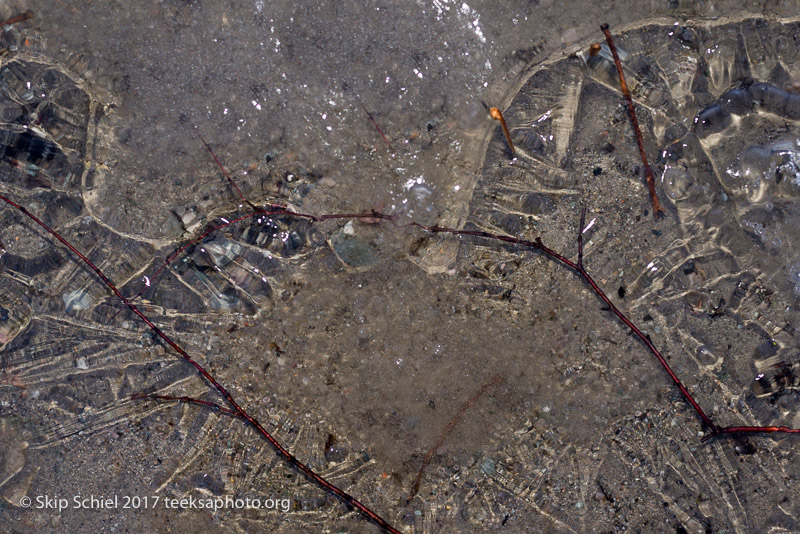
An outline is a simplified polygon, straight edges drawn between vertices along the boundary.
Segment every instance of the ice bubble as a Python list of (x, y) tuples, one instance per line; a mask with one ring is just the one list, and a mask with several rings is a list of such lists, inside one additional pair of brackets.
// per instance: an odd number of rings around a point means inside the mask
[(66, 311), (69, 313), (86, 309), (90, 307), (93, 304), (93, 300), (89, 294), (83, 290), (79, 289), (62, 295), (62, 299), (66, 307)]
[(796, 263), (789, 268), (789, 278), (792, 283), (796, 285), (800, 285), (800, 262)]
[(666, 167), (662, 176), (662, 181), (664, 189), (671, 200), (676, 201), (685, 200), (689, 195), (689, 191), (694, 182), (693, 178), (685, 168), (677, 166)]

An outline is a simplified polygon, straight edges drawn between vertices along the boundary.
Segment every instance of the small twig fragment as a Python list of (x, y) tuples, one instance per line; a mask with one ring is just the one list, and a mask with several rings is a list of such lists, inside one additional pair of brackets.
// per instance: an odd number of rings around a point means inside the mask
[(370, 120), (373, 124), (376, 129), (387, 146), (391, 151), (392, 147), (391, 144), (369, 110), (365, 107), (363, 103), (359, 100), (359, 104), (367, 115)]
[(34, 11), (30, 10), (25, 11), (25, 12), (10, 18), (0, 23), (0, 27), (14, 24), (28, 20), (34, 17)]
[(490, 110), (490, 114), (492, 118), (499, 121), (501, 125), (504, 134), (509, 148), (512, 156), (514, 156), (515, 152), (510, 133), (505, 120), (501, 111), (496, 107), (492, 107)]
[(207, 401), (186, 396), (172, 396), (151, 394), (139, 393), (131, 395), (131, 400), (140, 400), (145, 399), (167, 401), (176, 402), (199, 405), (236, 417), (241, 417), (241, 414), (210, 401)]
[(208, 142), (203, 137), (200, 133), (198, 128), (195, 126), (195, 133), (206, 148), (210, 153), (231, 187), (237, 194), (241, 200), (253, 209), (258, 211), (258, 207), (251, 203), (238, 186), (232, 177), (228, 172)]
[(577, 265), (579, 269), (583, 269), (583, 233), (589, 228), (585, 226), (586, 209), (584, 206), (581, 211), (578, 236), (578, 258)]

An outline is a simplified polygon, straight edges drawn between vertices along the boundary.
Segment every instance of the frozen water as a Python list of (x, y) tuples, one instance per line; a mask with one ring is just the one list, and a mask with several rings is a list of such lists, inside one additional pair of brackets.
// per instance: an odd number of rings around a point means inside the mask
[[(256, 21), (214, 7), (166, 3), (169, 42), (149, 47), (146, 65), (133, 47), (113, 55), (119, 34), (105, 34), (99, 45), (128, 70), (100, 62), (90, 70), (13, 53), (1, 58), (32, 79), (50, 77), (76, 96), (59, 102), (57, 122), (20, 104), (4, 103), (22, 122), (2, 124), (4, 184), (100, 265), (158, 323), (227, 384), (290, 450), (410, 531), (614, 531), (756, 531), (797, 525), (796, 446), (768, 439), (698, 445), (698, 421), (623, 328), (615, 327), (575, 278), (527, 251), (468, 239), (432, 239), (384, 225), (331, 224), (318, 231), (300, 219), (248, 215), (186, 125), (200, 118), (222, 119), (215, 147), (252, 201), (294, 203), (313, 213), (396, 205), (415, 221), (441, 223), (440, 213), (466, 217), (466, 227), (536, 238), (574, 258), (579, 209), (586, 204), (594, 224), (585, 235), (587, 267), (604, 289), (652, 335), (702, 404), (728, 424), (797, 424), (796, 296), (797, 154), (794, 97), (797, 23), (753, 18), (675, 23), (674, 13), (693, 14), (698, 2), (670, 2), (671, 16), (616, 32), (668, 216), (653, 223), (634, 142), (609, 56), (584, 54), (598, 33), (573, 26), (568, 48), (545, 58), (528, 31), (505, 57), (494, 43), (540, 11), (493, 16), (498, 3), (449, 3), (451, 11), (419, 4), (437, 26), (390, 35), (404, 19), (358, 5), (357, 21), (386, 25), (366, 39), (358, 23), (341, 35), (325, 31), (339, 20), (318, 7), (259, 4)], [(20, 526), (48, 524), (52, 516), (21, 511), (15, 504), (22, 495), (87, 488), (171, 495), (291, 493), (295, 513), (288, 528), (285, 515), (225, 511), (212, 518), (214, 528), (354, 530), (370, 528), (275, 459), (274, 451), (237, 420), (194, 406), (129, 401), (134, 392), (186, 395), (221, 402), (72, 258), (3, 208), (0, 286), (0, 488), (9, 504), (0, 513)], [(498, 131), (466, 162), (449, 129), (481, 121), (483, 93), (468, 93), (469, 108), (460, 108), (454, 88), (515, 84), (514, 64), (524, 73), (506, 114), (520, 155), (510, 162)], [(430, 464), (420, 495), (407, 508), (401, 505), (421, 459), (486, 373), (502, 373), (507, 383), (479, 399)], [(63, 529), (105, 528), (107, 518), (134, 530), (159, 530), (170, 520), (152, 514), (83, 516), (77, 512), (60, 515)], [(283, 24), (292, 29), (242, 64), (227, 53)], [(403, 262), (424, 246), (437, 253), (459, 249), (458, 263), (429, 265), (431, 276)], [(112, 19), (80, 13), (77, 35), (94, 35)], [(394, 146), (390, 153), (354, 99), (363, 97)], [(50, 106), (23, 84), (7, 98)], [(185, 510), (183, 524), (203, 528), (209, 516)], [(131, 105), (146, 91), (159, 94), (156, 107)], [(369, 48), (393, 51), (389, 62), (374, 61)], [(169, 269), (154, 275), (167, 256), (184, 245)], [(145, 9), (137, 29), (161, 22)], [(164, 119), (177, 108), (189, 118)]]

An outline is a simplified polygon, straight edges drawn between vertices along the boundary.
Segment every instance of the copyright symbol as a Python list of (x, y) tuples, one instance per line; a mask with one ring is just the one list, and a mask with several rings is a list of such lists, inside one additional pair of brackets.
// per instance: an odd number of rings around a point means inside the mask
[(26, 508), (30, 507), (31, 503), (31, 498), (26, 496), (20, 499), (19, 504), (24, 508)]

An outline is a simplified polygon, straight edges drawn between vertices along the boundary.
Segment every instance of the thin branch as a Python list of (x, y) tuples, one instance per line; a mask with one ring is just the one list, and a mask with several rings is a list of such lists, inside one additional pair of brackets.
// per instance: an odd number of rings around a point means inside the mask
[(646, 180), (653, 208), (655, 219), (661, 213), (666, 213), (664, 209), (660, 206), (655, 187), (655, 177), (652, 169), (648, 162), (644, 148), (643, 137), (638, 122), (631, 94), (626, 83), (621, 62), (615, 45), (609, 30), (608, 24), (604, 24), (600, 26), (606, 38), (607, 43), (612, 53), (619, 76), (621, 90), (627, 102), (629, 116), (635, 135), (640, 154), (644, 167)]

